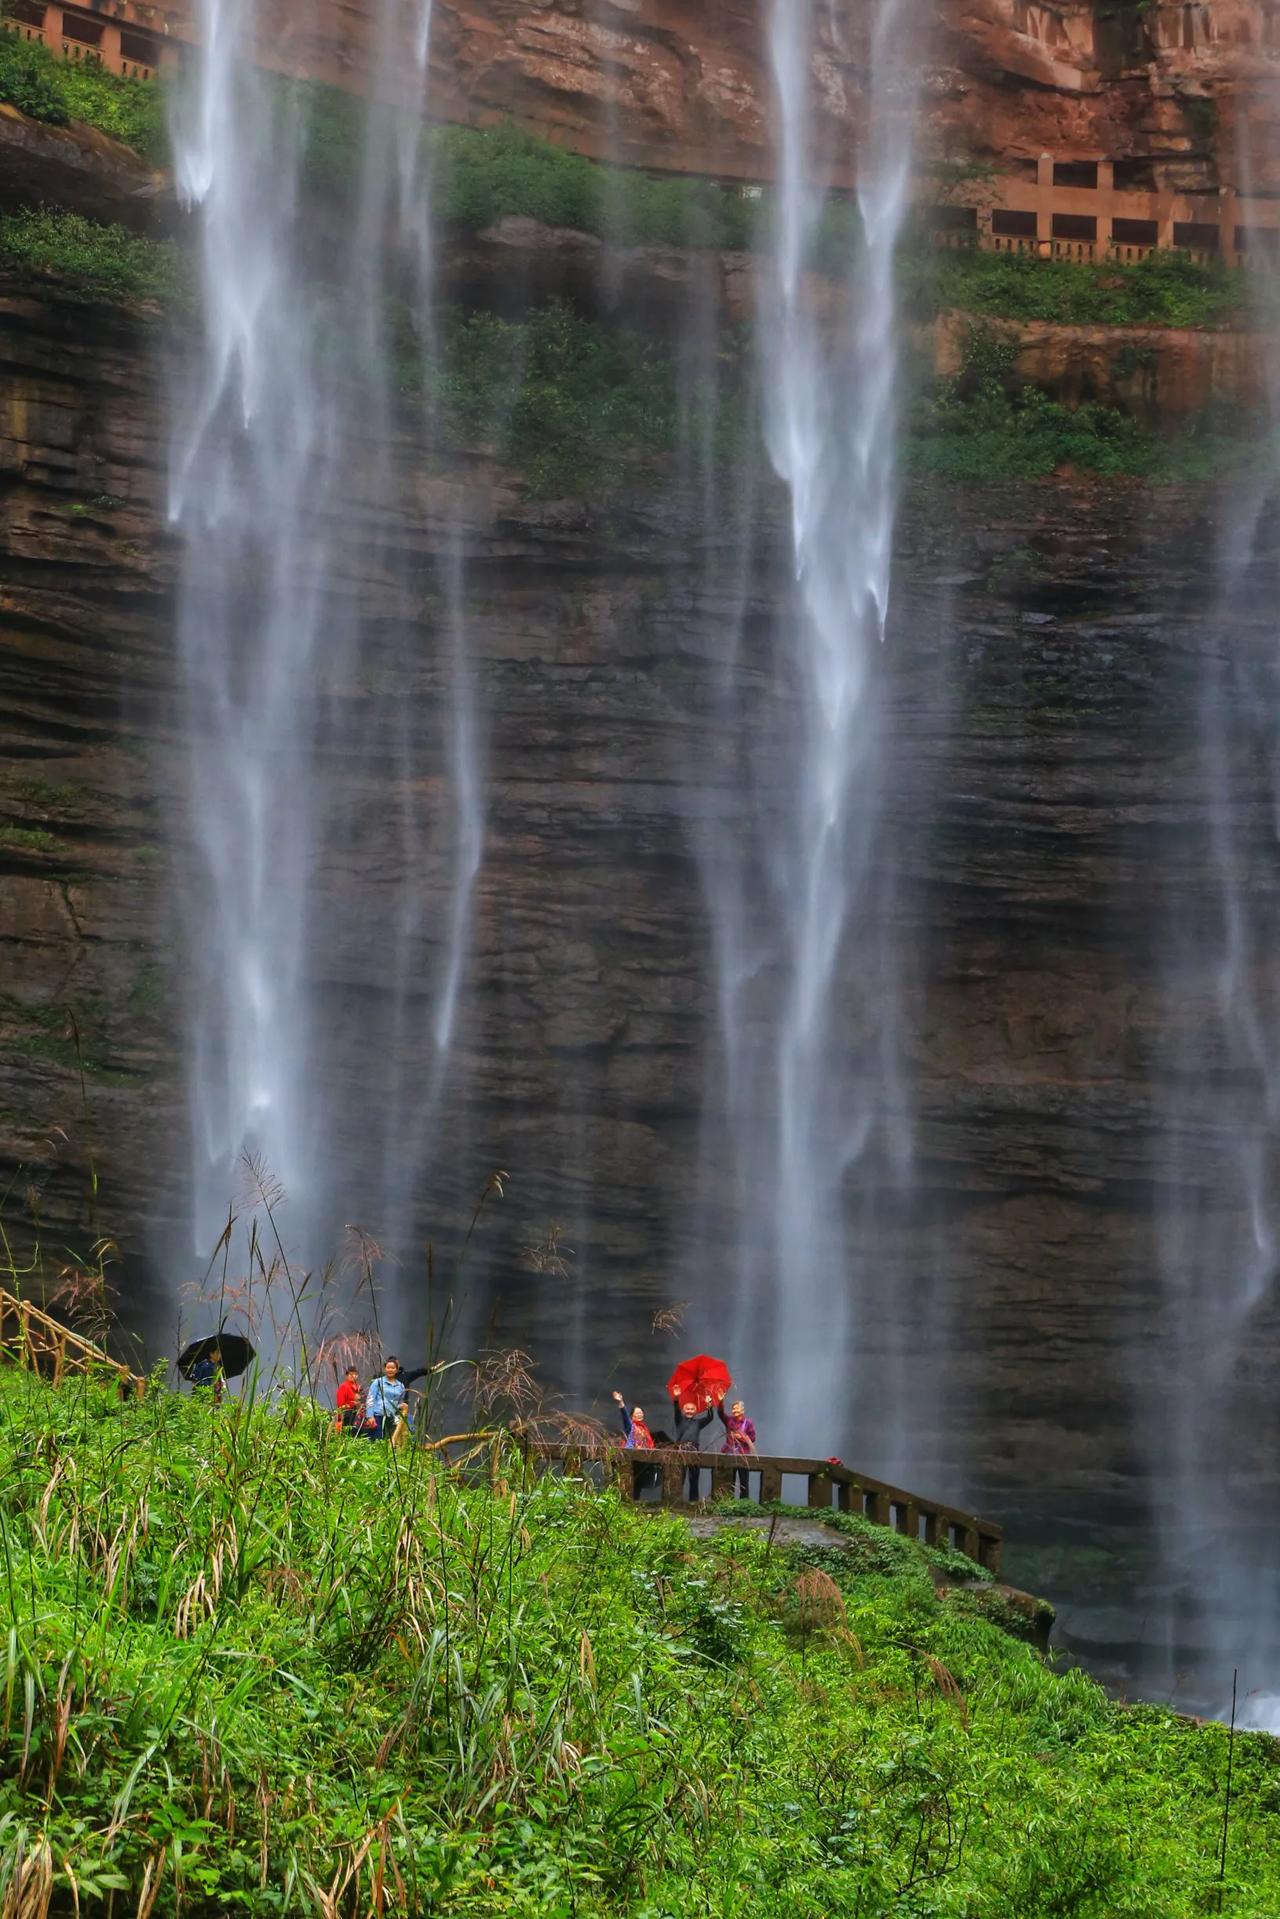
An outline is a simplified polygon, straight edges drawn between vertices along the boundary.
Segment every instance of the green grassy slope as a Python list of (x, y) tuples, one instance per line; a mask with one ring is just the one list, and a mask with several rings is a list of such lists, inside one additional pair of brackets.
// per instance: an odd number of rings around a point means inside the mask
[(551, 1915), (760, 1919), (948, 1915), (956, 1919), (1183, 1919), (1208, 1911), (1270, 1919), (1280, 1908), (1280, 1746), (1261, 1737), (1238, 1738), (1226, 1878), (1218, 1882), (1228, 1735), (1154, 1710), (1121, 1710), (1080, 1674), (1057, 1676), (1030, 1650), (936, 1589), (922, 1548), (854, 1527), (853, 1551), (789, 1549), (731, 1528), (701, 1546), (678, 1517), (638, 1514), (572, 1483), (460, 1487), (426, 1457), (340, 1439), (306, 1404), (217, 1409), (160, 1391), (124, 1407), (109, 1388), (74, 1381), (57, 1390), (11, 1372), (0, 1378), (0, 1904), (24, 1880), (34, 1911), (82, 1912), (134, 1913), (145, 1887), (152, 1913)]

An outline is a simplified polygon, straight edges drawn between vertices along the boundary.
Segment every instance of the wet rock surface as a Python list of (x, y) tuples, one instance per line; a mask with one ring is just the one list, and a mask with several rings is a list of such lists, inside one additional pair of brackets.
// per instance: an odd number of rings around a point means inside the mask
[[(1206, 976), (1169, 980), (1159, 931), (1172, 888), (1211, 900), (1212, 850), (1193, 758), (1198, 662), (1224, 641), (1213, 617), (1219, 528), (1205, 498), (1054, 482), (976, 500), (920, 493), (906, 501), (888, 667), (893, 758), (884, 855), (899, 867), (893, 940), (904, 957), (907, 1070), (917, 1141), (910, 1208), (882, 1218), (862, 1258), (877, 1271), (835, 1448), (871, 1472), (900, 1465), (895, 1433), (909, 1422), (919, 1490), (1000, 1510), (1013, 1498), (1134, 1500), (1152, 1468), (1132, 1426), (1135, 1383), (1160, 1384), (1156, 1218), (1163, 1168), (1162, 1061), (1214, 988)], [(463, 1027), (438, 1156), (425, 1155), (414, 1230), (438, 1234), (494, 1166), (511, 1172), (510, 1197), (488, 1227), (482, 1288), (506, 1339), (538, 1349), (556, 1382), (579, 1393), (617, 1361), (656, 1366), (646, 1327), (663, 1303), (696, 1296), (708, 1338), (721, 1330), (730, 1281), (700, 1250), (731, 1242), (734, 1173), (702, 1130), (720, 1075), (709, 916), (697, 852), (701, 825), (741, 810), (743, 757), (765, 767), (787, 703), (766, 664), (786, 585), (774, 508), (756, 520), (744, 577), (734, 526), (679, 490), (636, 486), (604, 506), (526, 500), (515, 476), (474, 455), (426, 476), (409, 431), (395, 456), (382, 533), (429, 568), (446, 503), (465, 517), (473, 647), (486, 725), (488, 826)], [(172, 869), (186, 861), (169, 536), (154, 328), (10, 289), (1, 303), (0, 467), (5, 498), (0, 698), (4, 740), (0, 1151), (52, 1243), (87, 1244), (89, 1158), (99, 1170), (98, 1214), (122, 1245), (125, 1301), (143, 1296), (185, 1207), (183, 977)], [(334, 1019), (317, 1083), (332, 1102), (336, 1220), (362, 1219), (364, 1110), (386, 1073), (375, 926), (401, 879), (381, 824), (396, 798), (392, 715), (411, 702), (419, 777), (435, 780), (444, 695), (439, 601), (365, 568), (355, 515), (337, 537), (340, 574), (363, 599), (374, 638), (357, 683), (337, 688), (375, 752), (353, 765), (334, 741), (315, 944), (314, 987)], [(1277, 1456), (1265, 1418), (1242, 1434), (1232, 1482), (1247, 1500), (1275, 1496)], [(555, 1219), (575, 1251), (568, 1279), (536, 1273), (525, 1255)], [(730, 646), (739, 647), (742, 736), (724, 737), (716, 691)], [(1259, 838), (1257, 888), (1275, 895), (1262, 786), (1237, 795)], [(415, 987), (426, 1021), (444, 930), (428, 915)], [(1210, 1190), (1231, 1144), (1213, 1133), (1208, 1100), (1200, 1161)], [(1259, 1377), (1278, 1346), (1272, 1317), (1257, 1322)]]

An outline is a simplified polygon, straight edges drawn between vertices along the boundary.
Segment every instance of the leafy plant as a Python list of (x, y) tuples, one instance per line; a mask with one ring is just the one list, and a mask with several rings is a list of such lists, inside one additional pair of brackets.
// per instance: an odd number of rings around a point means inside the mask
[(952, 309), (1004, 318), (1077, 324), (1203, 327), (1251, 323), (1253, 283), (1244, 270), (1202, 265), (1180, 251), (1159, 251), (1136, 263), (1041, 260), (1028, 254), (912, 247), (903, 250), (898, 268), (905, 309), (917, 319), (931, 319), (937, 312)]
[(57, 278), (60, 290), (71, 297), (131, 304), (144, 300), (170, 303), (187, 299), (190, 285), (187, 261), (175, 243), (138, 234), (118, 225), (98, 223), (78, 214), (47, 209), (29, 209), (0, 218), (0, 266)]
[(71, 116), (60, 89), (54, 62), (45, 49), (20, 39), (14, 34), (0, 29), (0, 101), (41, 122), (54, 125), (66, 125)]
[(45, 124), (64, 125), (77, 120), (104, 131), (155, 164), (163, 163), (169, 152), (164, 98), (158, 84), (114, 74), (94, 60), (64, 62), (45, 46), (23, 40), (14, 33), (0, 30), (0, 99)]

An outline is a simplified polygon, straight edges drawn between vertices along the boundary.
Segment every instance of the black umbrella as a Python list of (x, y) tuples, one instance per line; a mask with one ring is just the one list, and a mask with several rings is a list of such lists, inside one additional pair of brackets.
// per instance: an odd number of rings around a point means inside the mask
[(228, 1379), (238, 1377), (246, 1371), (256, 1356), (255, 1350), (245, 1336), (221, 1332), (195, 1340), (186, 1346), (177, 1359), (177, 1368), (181, 1376), (189, 1379), (197, 1364), (218, 1352), (221, 1374)]

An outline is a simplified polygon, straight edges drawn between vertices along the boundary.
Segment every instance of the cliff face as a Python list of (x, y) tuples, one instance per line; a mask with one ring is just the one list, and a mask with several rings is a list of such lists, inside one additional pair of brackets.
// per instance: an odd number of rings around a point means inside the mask
[[(939, 156), (987, 160), (1006, 168), (1045, 152), (1123, 158), (1154, 155), (1172, 167), (1170, 183), (1192, 190), (1235, 178), (1239, 120), (1270, 127), (1269, 72), (1280, 44), (1272, 0), (1157, 1), (1149, 6), (1096, 4), (1096, 0), (939, 0), (924, 87), (930, 139)], [(445, 116), (484, 122), (514, 118), (582, 151), (648, 166), (758, 180), (771, 176), (768, 9), (763, 0), (721, 0), (706, 8), (681, 0), (442, 0), (436, 11), (433, 98)], [(869, 12), (861, 0), (840, 0), (819, 25), (823, 84), (816, 133), (825, 127), (837, 169), (867, 105)], [(317, 14), (314, 38), (301, 38), (297, 11), (285, 8), (277, 41), (315, 71), (361, 85), (370, 42), (357, 10)], [(1274, 184), (1280, 157), (1268, 139), (1264, 184)]]
[[(933, 140), (943, 155), (986, 157), (1004, 165), (1047, 152), (1125, 157), (1153, 153), (1182, 162), (1181, 183), (1216, 185), (1215, 164), (1233, 160), (1235, 115), (1256, 110), (1260, 70), (1275, 51), (1274, 12), (1268, 0), (1228, 0), (1198, 6), (1163, 0), (1149, 7), (1098, 5), (1090, 0), (938, 0), (933, 46), (924, 82)], [(520, 117), (584, 150), (599, 151), (606, 104), (616, 148), (629, 162), (760, 178), (770, 174), (767, 9), (759, 0), (731, 0), (695, 10), (685, 0), (593, 6), (560, 0), (530, 8), (516, 0), (446, 1), (441, 11), (440, 96), (459, 117)], [(843, 0), (824, 23), (822, 115), (837, 151), (847, 151), (847, 130), (865, 112), (869, 10), (858, 0)]]
[[(1049, 153), (1120, 158), (1156, 156), (1173, 188), (1209, 190), (1236, 178), (1241, 124), (1255, 132), (1256, 187), (1276, 184), (1280, 162), (1268, 97), (1280, 36), (1274, 0), (931, 0), (934, 32), (923, 82), (933, 147), (948, 160), (989, 160), (1006, 167)], [(432, 33), (431, 111), (442, 117), (485, 124), (513, 120), (584, 152), (652, 168), (761, 181), (772, 173), (768, 0), (435, 0)], [(259, 50), (262, 64), (359, 91), (394, 88), (405, 60), (380, 61), (382, 17), (370, 0), (264, 0)], [(813, 132), (839, 175), (867, 103), (870, 11), (863, 0), (837, 0), (818, 14), (820, 98)], [(195, 32), (191, 5), (105, 0), (103, 11), (185, 41)]]
[[(1191, 755), (1199, 674), (1223, 637), (1212, 625), (1219, 533), (1195, 499), (1043, 484), (1006, 501), (913, 496), (904, 510), (886, 707), (892, 742), (887, 846), (902, 875), (895, 938), (911, 967), (904, 1030), (919, 1133), (913, 1206), (864, 1255), (911, 1279), (876, 1298), (865, 1351), (907, 1350), (922, 1467), (946, 1487), (965, 1457), (975, 1483), (1007, 1500), (1016, 1486), (1133, 1494), (1144, 1467), (1125, 1436), (1136, 1372), (1158, 1379), (1159, 1347), (1141, 1337), (1157, 1270), (1153, 1203), (1164, 1150), (1156, 1066), (1212, 980), (1196, 976), (1169, 1002), (1158, 935), (1171, 883), (1211, 899), (1215, 877)], [(425, 1240), (492, 1166), (511, 1173), (511, 1194), (487, 1241), (507, 1341), (540, 1347), (562, 1373), (588, 1355), (640, 1351), (649, 1314), (694, 1279), (712, 1328), (725, 1284), (717, 1272), (687, 1273), (689, 1221), (702, 1219), (701, 1246), (732, 1242), (733, 1174), (699, 1132), (719, 1074), (710, 927), (695, 847), (697, 810), (733, 809), (742, 755), (768, 770), (780, 716), (763, 667), (787, 578), (776, 506), (757, 524), (745, 588), (725, 547), (724, 524), (678, 488), (639, 489), (607, 512), (524, 502), (514, 477), (474, 454), (430, 480), (409, 437), (397, 448), (381, 533), (428, 565), (461, 508), (469, 553), (470, 637), (487, 725), (488, 834), (463, 1035), (439, 1131), (451, 1144), (423, 1181), (414, 1228)], [(0, 1154), (32, 1192), (47, 1245), (85, 1244), (96, 1226), (85, 1185), (91, 1156), (101, 1179), (96, 1217), (123, 1242), (125, 1292), (143, 1285), (145, 1233), (183, 1215), (182, 978), (169, 861), (182, 858), (183, 786), (155, 339), (118, 318), (10, 293), (0, 307), (0, 470), (4, 481), (3, 714)], [(345, 759), (338, 732), (327, 780), (349, 847), (326, 871), (313, 974), (335, 1028), (378, 1034), (385, 955), (368, 933), (385, 908), (376, 823), (396, 802), (391, 758)], [(382, 640), (366, 686), (349, 688), (353, 736), (368, 742), (411, 700), (424, 767), (438, 760), (432, 605), (406, 605), (361, 576), (362, 538), (339, 529), (339, 588), (359, 581)], [(360, 1219), (372, 1175), (361, 1144), (390, 1063), (378, 1051), (350, 1058), (337, 1037), (317, 1082), (333, 1100), (343, 1174), (335, 1216)], [(722, 737), (717, 689), (735, 629), (761, 692), (744, 710), (742, 738)], [(869, 1365), (848, 1444), (874, 1462), (894, 1411)], [(524, 1255), (552, 1218), (566, 1224), (575, 1255), (567, 1281), (532, 1278)], [(425, 1008), (444, 933), (428, 925), (416, 963)], [(1256, 1487), (1272, 1473), (1261, 1428), (1235, 1466)], [(1222, 1144), (1205, 1122), (1204, 1181), (1220, 1177)], [(1265, 840), (1260, 786), (1239, 801)]]

